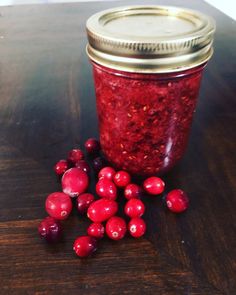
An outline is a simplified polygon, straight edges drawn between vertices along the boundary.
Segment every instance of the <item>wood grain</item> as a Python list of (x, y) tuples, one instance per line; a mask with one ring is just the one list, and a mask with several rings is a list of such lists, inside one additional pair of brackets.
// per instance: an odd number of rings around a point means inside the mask
[[(45, 216), (44, 201), (48, 193), (61, 189), (51, 168), (57, 160), (66, 156), (68, 150), (84, 142), (86, 138), (98, 135), (94, 90), (90, 66), (85, 53), (86, 38), (85, 31), (85, 20), (95, 12), (109, 7), (132, 3), (130, 2), (90, 3), (0, 7), (0, 124), (0, 262), (1, 294), (107, 294), (236, 294), (236, 214), (236, 131), (235, 69), (236, 65), (236, 46), (235, 41), (236, 23), (203, 2), (191, 0), (187, 5), (213, 16), (216, 20), (217, 28), (214, 57), (209, 63), (204, 74), (197, 111), (194, 120), (188, 148), (182, 162), (166, 176), (167, 190), (180, 186), (190, 194), (191, 208), (184, 214), (176, 216), (165, 209), (162, 198), (145, 200), (147, 209), (144, 217), (149, 230), (143, 239), (135, 240), (129, 238), (117, 243), (105, 239), (100, 244), (98, 253), (89, 260), (79, 260), (72, 253), (72, 243), (77, 236), (85, 233), (89, 222), (74, 212), (68, 221), (63, 223), (65, 233), (63, 241), (51, 248), (41, 242), (37, 235), (37, 224)], [(186, 6), (185, 1), (166, 1), (158, 3)], [(95, 181), (93, 177), (90, 191)]]

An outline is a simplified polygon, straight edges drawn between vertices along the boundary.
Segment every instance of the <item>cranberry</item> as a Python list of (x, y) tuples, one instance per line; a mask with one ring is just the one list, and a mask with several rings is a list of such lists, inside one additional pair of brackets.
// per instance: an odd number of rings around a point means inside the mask
[(60, 192), (54, 192), (48, 196), (45, 203), (45, 207), (48, 214), (52, 217), (59, 220), (63, 220), (67, 218), (71, 212), (72, 208), (72, 202), (69, 196), (64, 193)]
[(138, 199), (134, 199), (134, 198), (128, 201), (125, 206), (125, 214), (131, 218), (140, 217), (144, 214), (145, 210), (145, 207), (142, 201)]
[(156, 195), (161, 194), (164, 190), (165, 184), (162, 179), (161, 179), (157, 177), (149, 177), (144, 181), (143, 186), (146, 192), (147, 192), (152, 195)]
[(71, 168), (65, 172), (62, 178), (62, 188), (63, 192), (71, 196), (71, 197), (75, 197), (82, 193), (86, 191), (87, 187), (88, 187), (89, 179), (86, 173), (83, 171), (77, 168)]
[(118, 171), (114, 176), (113, 180), (114, 182), (117, 186), (122, 188), (126, 186), (130, 183), (131, 179), (130, 174), (125, 171)]
[(57, 162), (54, 167), (54, 170), (57, 175), (63, 175), (68, 168), (69, 166), (67, 161), (65, 160), (61, 160)]
[(99, 152), (100, 148), (100, 144), (99, 141), (93, 138), (89, 138), (85, 143), (85, 147), (87, 152), (90, 154), (97, 154), (95, 153)]
[(83, 154), (82, 150), (78, 149), (74, 149), (70, 151), (68, 155), (68, 161), (69, 161), (74, 164), (79, 161), (83, 159), (84, 157), (84, 152)]
[(95, 157), (97, 158), (93, 159), (93, 163), (92, 163), (93, 165), (93, 169), (94, 167), (95, 172), (99, 172), (106, 164), (105, 160), (101, 157)]
[(94, 223), (90, 224), (90, 225), (87, 230), (88, 235), (93, 237), (99, 239), (103, 238), (105, 230), (104, 226), (100, 223)]
[(126, 225), (125, 220), (119, 217), (115, 216), (109, 219), (106, 224), (106, 233), (108, 236), (110, 238), (114, 240), (118, 240), (122, 239), (125, 235), (126, 231)]
[(124, 193), (125, 198), (129, 200), (129, 199), (134, 198), (139, 198), (141, 194), (141, 190), (140, 186), (130, 183), (132, 184), (128, 184), (125, 188)]
[(107, 179), (101, 179), (97, 182), (96, 187), (96, 193), (101, 197), (106, 198), (110, 200), (115, 200), (117, 197), (117, 189), (114, 183), (111, 181)]
[(87, 210), (89, 206), (94, 200), (95, 199), (93, 195), (89, 193), (84, 193), (80, 195), (79, 195), (76, 201), (76, 205), (77, 209), (80, 214), (84, 214), (87, 213)]
[(46, 240), (48, 242), (57, 242), (61, 237), (62, 230), (61, 225), (59, 221), (50, 216), (49, 216), (44, 219), (41, 222), (38, 227), (38, 231), (41, 238)]
[(77, 256), (82, 257), (86, 257), (90, 255), (97, 250), (97, 241), (95, 238), (88, 236), (81, 236), (77, 238), (74, 243), (73, 249), (75, 252)]
[(116, 172), (112, 167), (105, 167), (101, 169), (98, 175), (98, 178), (100, 179), (104, 178), (103, 179), (113, 180), (113, 178)]
[(87, 214), (88, 218), (94, 222), (102, 222), (108, 219), (116, 214), (118, 210), (118, 206), (117, 202), (103, 198), (101, 199), (96, 201), (91, 204), (88, 209)]
[(76, 162), (75, 167), (83, 171), (88, 174), (89, 174), (90, 170), (90, 167), (88, 163), (84, 160), (79, 160), (81, 161)]
[(136, 238), (143, 236), (146, 230), (146, 225), (143, 219), (141, 218), (132, 218), (129, 223), (128, 226), (129, 231), (132, 236)]
[(179, 189), (176, 189), (169, 192), (166, 197), (166, 202), (167, 206), (171, 211), (176, 213), (180, 213), (184, 211), (188, 208), (189, 204), (189, 199), (187, 194), (183, 191)]

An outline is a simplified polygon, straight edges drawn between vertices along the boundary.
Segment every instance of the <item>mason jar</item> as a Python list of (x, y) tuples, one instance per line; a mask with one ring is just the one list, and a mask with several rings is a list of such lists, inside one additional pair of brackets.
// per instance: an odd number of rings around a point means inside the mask
[(91, 61), (93, 68), (101, 148), (108, 161), (118, 169), (123, 169), (133, 174), (146, 176), (151, 175), (160, 175), (171, 169), (182, 157), (186, 148), (190, 130), (193, 114), (195, 110), (203, 70), (213, 53), (212, 45), (215, 28), (214, 21), (209, 17), (199, 12), (189, 9), (164, 6), (130, 6), (114, 8), (100, 12), (90, 17), (87, 22), (87, 32), (88, 38), (87, 53)]

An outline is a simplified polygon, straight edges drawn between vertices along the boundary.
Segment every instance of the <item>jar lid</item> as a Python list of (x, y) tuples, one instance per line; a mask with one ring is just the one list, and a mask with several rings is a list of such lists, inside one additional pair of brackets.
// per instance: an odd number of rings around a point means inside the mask
[(152, 73), (159, 73), (179, 71), (197, 66), (207, 61), (211, 56), (213, 52), (212, 45), (215, 28), (214, 21), (209, 17), (199, 12), (192, 10), (183, 8), (163, 6), (126, 6), (106, 10), (95, 14), (89, 18), (86, 25), (88, 38), (87, 53), (91, 60), (110, 68), (131, 72)]

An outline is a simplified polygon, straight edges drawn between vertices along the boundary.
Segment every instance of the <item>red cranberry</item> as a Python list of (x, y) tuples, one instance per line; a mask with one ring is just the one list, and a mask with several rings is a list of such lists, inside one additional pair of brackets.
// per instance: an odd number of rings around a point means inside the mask
[(74, 149), (70, 151), (68, 155), (68, 161), (69, 161), (74, 164), (79, 161), (83, 159), (84, 158), (84, 154), (83, 154), (82, 150), (78, 149)]
[(145, 210), (145, 207), (142, 201), (138, 199), (134, 199), (134, 198), (128, 201), (125, 206), (125, 214), (131, 218), (140, 217), (144, 214)]
[(122, 239), (125, 235), (126, 231), (126, 225), (125, 220), (119, 217), (115, 216), (109, 219), (106, 224), (106, 233), (108, 236), (110, 238), (114, 240), (118, 240)]
[(99, 239), (103, 238), (105, 230), (104, 226), (100, 223), (94, 223), (90, 224), (90, 225), (87, 230), (88, 235), (93, 237)]
[(104, 178), (103, 179), (113, 180), (113, 178), (116, 172), (112, 167), (105, 167), (101, 169), (98, 175), (98, 178), (100, 179)]
[(95, 172), (99, 172), (106, 164), (105, 160), (101, 157), (98, 157), (94, 159), (93, 160), (92, 164), (95, 171)]
[(141, 194), (141, 190), (140, 186), (130, 183), (132, 184), (128, 184), (125, 188), (124, 193), (125, 198), (129, 200), (129, 199), (134, 198), (139, 198)]
[(95, 153), (99, 152), (100, 148), (100, 144), (99, 141), (93, 138), (89, 138), (85, 143), (85, 146), (87, 153), (92, 154), (97, 154)]
[(161, 179), (157, 177), (149, 177), (144, 181), (143, 186), (146, 192), (147, 192), (152, 195), (156, 195), (161, 194), (164, 190), (165, 184), (162, 179)]
[(95, 238), (88, 236), (81, 236), (77, 238), (74, 243), (73, 249), (75, 252), (77, 256), (82, 257), (86, 257), (90, 255), (96, 251), (97, 249), (97, 241)]
[(90, 170), (90, 167), (88, 163), (84, 160), (79, 160), (81, 161), (76, 162), (75, 167), (83, 171), (88, 174), (89, 174)]
[(125, 171), (118, 171), (114, 176), (113, 180), (114, 182), (117, 186), (122, 188), (126, 186), (130, 183), (131, 179), (130, 174)]
[(117, 197), (117, 189), (114, 183), (111, 181), (107, 179), (101, 179), (97, 182), (96, 187), (96, 193), (101, 197), (106, 198), (110, 200), (115, 200)]
[(68, 168), (69, 166), (67, 161), (65, 160), (61, 160), (57, 162), (54, 167), (54, 170), (57, 175), (63, 175)]
[(94, 222), (102, 222), (108, 219), (116, 214), (118, 210), (118, 206), (117, 202), (103, 198), (92, 203), (89, 207), (87, 213), (88, 218)]
[(132, 218), (129, 223), (128, 226), (129, 231), (132, 236), (136, 238), (143, 236), (146, 230), (146, 225), (143, 219), (141, 218)]
[(180, 213), (186, 210), (189, 206), (189, 199), (187, 194), (183, 191), (179, 189), (176, 189), (169, 192), (166, 197), (166, 202), (167, 206), (171, 211), (176, 213)]
[(41, 238), (46, 240), (48, 242), (57, 242), (61, 237), (62, 230), (61, 225), (59, 221), (50, 216), (49, 216), (44, 219), (41, 222), (38, 227), (38, 231)]
[(87, 210), (89, 206), (94, 200), (95, 199), (93, 195), (89, 193), (84, 193), (80, 195), (79, 195), (76, 201), (76, 205), (77, 209), (80, 214), (84, 214), (87, 213)]
[(45, 207), (48, 214), (52, 217), (59, 220), (63, 220), (67, 218), (71, 212), (72, 208), (72, 202), (69, 196), (64, 193), (60, 192), (54, 192), (48, 196), (45, 203)]
[(77, 168), (71, 168), (65, 172), (62, 178), (62, 188), (63, 192), (71, 196), (71, 197), (75, 197), (82, 193), (86, 191), (87, 188), (89, 183), (89, 179), (87, 174), (83, 171)]

